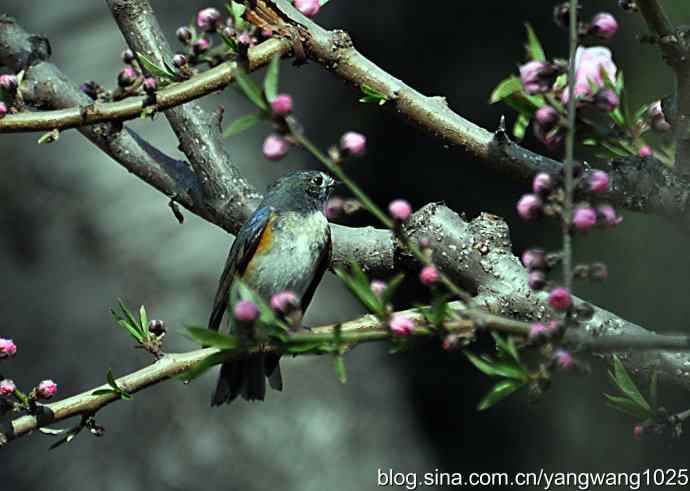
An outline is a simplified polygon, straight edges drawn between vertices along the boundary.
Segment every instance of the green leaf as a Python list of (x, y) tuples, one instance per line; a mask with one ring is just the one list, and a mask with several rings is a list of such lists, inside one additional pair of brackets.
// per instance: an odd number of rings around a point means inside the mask
[(234, 25), (237, 31), (243, 31), (246, 21), (242, 17), (246, 9), (244, 5), (235, 1), (231, 1), (225, 6), (233, 20)]
[(143, 69), (150, 74), (156, 77), (171, 80), (176, 80), (178, 76), (175, 72), (170, 70), (166, 65), (162, 67), (158, 65), (141, 52), (137, 52), (137, 57), (142, 66)]
[(381, 301), (385, 304), (390, 303), (392, 300), (396, 291), (402, 282), (405, 276), (404, 273), (399, 273), (392, 279), (388, 282), (385, 288), (381, 294)]
[(530, 24), (526, 23), (525, 25), (527, 30), (528, 40), (527, 48), (528, 54), (530, 59), (538, 61), (546, 61), (546, 57), (544, 51), (540, 42), (536, 34)]
[(516, 365), (513, 363), (495, 362), (493, 367), (497, 375), (507, 378), (516, 380), (524, 382), (528, 381), (529, 377), (526, 371), (520, 365)]
[(231, 37), (226, 36), (221, 30), (219, 33), (218, 33), (221, 39), (229, 50), (233, 53), (237, 53), (238, 51), (238, 47), (236, 41)]
[(67, 429), (56, 429), (45, 427), (41, 427), (38, 429), (41, 433), (49, 435), (56, 435), (61, 434), (69, 430)]
[[(130, 335), (139, 343), (143, 343), (144, 339), (140, 331), (132, 326), (127, 320), (120, 318), (117, 322), (118, 325), (129, 332)], [(113, 312), (114, 315), (118, 315), (116, 314)]]
[(320, 0), (320, 5), (323, 6), (331, 0)]
[(603, 394), (608, 399), (607, 406), (629, 415), (639, 420), (645, 420), (651, 417), (651, 412), (646, 411), (633, 401), (625, 397), (615, 396), (607, 394)]
[(208, 371), (209, 369), (226, 361), (229, 351), (224, 350), (217, 353), (211, 354), (187, 370), (179, 374), (176, 378), (180, 379), (187, 382), (191, 381), (199, 377)]
[(497, 383), (480, 401), (477, 408), (479, 411), (486, 410), (507, 397), (514, 392), (522, 387), (525, 384), (514, 380), (505, 380)]
[(513, 134), (517, 141), (521, 141), (524, 139), (525, 133), (530, 121), (530, 118), (524, 114), (520, 114), (516, 120), (513, 129)]
[(244, 72), (239, 68), (237, 68), (234, 75), (239, 87), (248, 99), (258, 107), (264, 111), (268, 109), (266, 102), (258, 85)]
[(494, 367), (493, 361), (491, 360), (488, 361), (484, 359), (478, 357), (469, 351), (465, 351), (464, 353), (470, 362), (478, 369), (485, 374), (493, 377), (499, 375)]
[(514, 342), (514, 338), (508, 335), (505, 339), (499, 334), (493, 331), (491, 333), (497, 347), (500, 352), (506, 355), (512, 359), (519, 364), (520, 360), (518, 352)]
[(513, 94), (522, 92), (523, 88), (521, 80), (513, 74), (511, 76), (501, 81), (491, 94), (489, 101), (491, 104), (499, 102)]
[(279, 77), (280, 59), (280, 55), (274, 55), (268, 67), (264, 80), (264, 94), (269, 103), (273, 101), (276, 97), (278, 92)]
[(648, 413), (651, 413), (651, 408), (631, 378), (620, 360), (615, 353), (613, 356), (613, 374), (609, 372), (613, 380), (618, 387), (625, 395)]
[(140, 326), (145, 337), (147, 338), (149, 337), (148, 326), (149, 322), (145, 307), (144, 305), (141, 305), (139, 311)]
[(260, 121), (262, 117), (261, 113), (252, 113), (241, 117), (235, 120), (227, 127), (225, 129), (223, 133), (223, 137), (227, 138), (237, 134), (256, 125)]
[(367, 85), (363, 83), (360, 87), (361, 92), (365, 95), (361, 99), (360, 97), (359, 102), (366, 103), (375, 103), (380, 105), (384, 105), (387, 102), (388, 98), (386, 95)]
[(234, 337), (228, 336), (206, 328), (200, 327), (189, 326), (181, 333), (202, 346), (209, 346), (227, 350), (236, 348), (238, 345), (238, 340)]
[(368, 280), (357, 263), (353, 262), (350, 273), (348, 273), (338, 268), (335, 269), (336, 275), (341, 279), (360, 302), (368, 311), (376, 315), (381, 316), (385, 314), (385, 308), (383, 304), (376, 294), (371, 289)]
[(347, 382), (347, 377), (346, 368), (342, 354), (338, 354), (334, 356), (335, 364), (335, 368), (336, 376), (339, 381), (344, 384)]
[(107, 375), (107, 379), (108, 383), (115, 391), (119, 391), (121, 390), (118, 386), (115, 380), (114, 376), (112, 372), (112, 369), (108, 369)]

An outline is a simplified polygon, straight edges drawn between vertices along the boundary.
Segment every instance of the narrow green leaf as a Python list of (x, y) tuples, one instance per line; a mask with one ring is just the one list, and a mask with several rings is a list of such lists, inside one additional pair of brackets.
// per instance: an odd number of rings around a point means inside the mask
[(538, 61), (546, 61), (546, 57), (544, 51), (540, 42), (536, 34), (530, 24), (526, 22), (525, 26), (527, 31), (528, 39), (527, 49), (530, 59)]
[(338, 354), (334, 356), (335, 364), (335, 368), (336, 376), (339, 381), (344, 384), (347, 382), (347, 377), (346, 368), (342, 354)]
[(520, 114), (516, 120), (513, 129), (513, 136), (519, 141), (523, 140), (528, 126), (530, 121), (530, 118), (524, 114)]
[(129, 332), (130, 335), (139, 343), (143, 343), (144, 339), (140, 331), (132, 326), (128, 321), (124, 319), (117, 320), (118, 325)]
[(492, 104), (501, 101), (512, 94), (522, 92), (523, 88), (522, 84), (519, 78), (513, 75), (501, 81), (491, 94), (489, 101)]
[(519, 355), (517, 351), (516, 347), (514, 343), (514, 339), (510, 336), (508, 336), (504, 339), (501, 335), (494, 331), (492, 331), (491, 334), (494, 340), (498, 350), (503, 354), (513, 359), (518, 363), (520, 363)]
[(233, 19), (233, 23), (236, 30), (239, 32), (243, 30), (246, 23), (242, 16), (247, 8), (242, 4), (234, 1), (230, 1), (226, 6), (226, 8)]
[(612, 358), (613, 358), (614, 379), (618, 387), (626, 396), (637, 404), (647, 412), (651, 412), (651, 408), (650, 406), (641, 393), (616, 354), (614, 354)]
[(139, 311), (140, 326), (145, 337), (146, 338), (150, 337), (149, 336), (148, 327), (149, 322), (147, 313), (144, 305), (141, 305)]
[(390, 303), (392, 300), (396, 291), (402, 282), (405, 276), (404, 273), (399, 273), (392, 279), (388, 282), (386, 286), (381, 295), (382, 302), (385, 304)]
[(225, 129), (223, 133), (223, 137), (227, 138), (237, 134), (256, 125), (261, 119), (261, 113), (252, 113), (241, 117), (235, 120), (227, 127)]
[(362, 283), (349, 275), (341, 269), (337, 268), (335, 270), (336, 275), (340, 278), (365, 308), (370, 312), (376, 315), (383, 315), (384, 308), (379, 298), (374, 294), (369, 285), (362, 285)]
[(280, 59), (280, 55), (274, 55), (268, 67), (264, 80), (264, 93), (269, 103), (273, 101), (276, 97), (278, 92), (279, 77)]
[(237, 348), (238, 343), (236, 338), (222, 334), (206, 328), (189, 326), (181, 333), (202, 346), (209, 346), (227, 350)]
[(516, 365), (512, 363), (499, 362), (495, 362), (493, 367), (497, 375), (507, 378), (516, 380), (524, 382), (527, 382), (529, 378), (527, 373), (520, 365)]
[(320, 0), (320, 5), (323, 6), (329, 2), (331, 0)]
[(264, 111), (268, 109), (268, 107), (259, 87), (250, 77), (239, 68), (237, 68), (234, 74), (238, 85), (247, 98), (258, 107)]
[(629, 415), (639, 420), (644, 420), (651, 417), (651, 412), (646, 411), (633, 401), (626, 397), (622, 397), (605, 394), (604, 395), (608, 401), (607, 406)]
[(46, 427), (42, 427), (38, 429), (41, 433), (49, 435), (56, 435), (61, 434), (69, 430), (65, 429), (55, 429)]
[(93, 396), (107, 395), (114, 394), (119, 394), (120, 392), (116, 390), (112, 389), (99, 389), (92, 391), (91, 394)]
[(497, 372), (493, 365), (493, 361), (487, 361), (480, 358), (468, 351), (465, 351), (464, 353), (470, 362), (478, 369), (485, 374), (491, 376), (498, 376)]
[(108, 369), (107, 376), (107, 381), (110, 386), (116, 391), (118, 392), (121, 390), (117, 384), (114, 377), (112, 370), (113, 369)]
[(477, 408), (479, 411), (486, 410), (507, 397), (525, 384), (514, 380), (505, 380), (497, 383), (480, 401)]
[(177, 73), (169, 71), (166, 67), (162, 67), (158, 65), (147, 57), (142, 53), (138, 51), (137, 57), (141, 64), (143, 69), (150, 74), (156, 77), (165, 79), (174, 80), (177, 78)]

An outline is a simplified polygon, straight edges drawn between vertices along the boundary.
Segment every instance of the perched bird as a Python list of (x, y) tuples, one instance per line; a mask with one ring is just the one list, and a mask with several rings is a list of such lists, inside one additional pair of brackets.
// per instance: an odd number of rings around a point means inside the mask
[[(229, 293), (233, 282), (238, 277), (268, 303), (273, 295), (285, 291), (292, 291), (299, 301), (302, 312), (306, 311), (316, 288), (329, 264), (331, 255), (331, 234), (324, 208), (336, 181), (327, 174), (317, 171), (296, 171), (281, 177), (270, 186), (258, 208), (240, 230), (231, 248), (222, 274), (208, 325), (209, 329), (218, 330), (229, 302)], [(255, 353), (246, 358), (223, 363), (212, 402), (214, 406), (232, 402), (239, 395), (248, 400), (264, 400), (267, 376), (271, 387), (282, 391), (282, 380), (279, 364), (279, 355), (272, 353)]]

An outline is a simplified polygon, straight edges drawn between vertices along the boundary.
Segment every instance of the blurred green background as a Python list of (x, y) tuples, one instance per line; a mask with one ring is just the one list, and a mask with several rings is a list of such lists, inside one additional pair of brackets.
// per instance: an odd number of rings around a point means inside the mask
[[(610, 390), (604, 365), (594, 359), (592, 376), (560, 375), (541, 403), (529, 406), (523, 393), (486, 412), (476, 413), (476, 403), (490, 384), (457, 353), (446, 353), (433, 343), (418, 343), (410, 352), (389, 357), (385, 346), (361, 346), (348, 355), (349, 381), (344, 387), (335, 380), (331, 358), (298, 358), (284, 361), (285, 392), (271, 392), (264, 403), (241, 403), (211, 411), (208, 403), (215, 374), (186, 385), (172, 381), (135, 395), (134, 401), (115, 404), (100, 412), (97, 419), (108, 430), (101, 440), (84, 433), (69, 445), (49, 452), (50, 438), (40, 435), (21, 439), (2, 451), (3, 489), (199, 490), (220, 489), (350, 490), (375, 488), (377, 469), (405, 472), (446, 471), (632, 471), (688, 465), (688, 439), (634, 441), (632, 420), (605, 407), (601, 392)], [(150, 362), (112, 322), (109, 311), (121, 296), (131, 305), (146, 304), (152, 317), (164, 319), (171, 331), (166, 341), (168, 351), (194, 348), (176, 332), (186, 323), (205, 323), (231, 237), (187, 212), (184, 226), (175, 221), (164, 197), (130, 175), (74, 131), (67, 131), (50, 147), (36, 145), (37, 135), (0, 135), (0, 204), (1, 336), (13, 338), (19, 347), (19, 355), (2, 368), (24, 388), (50, 377), (59, 383), (61, 397), (103, 383), (109, 367), (119, 376)], [(477, 2), (390, 0), (332, 0), (316, 18), (323, 26), (349, 30), (358, 48), (381, 66), (426, 94), (446, 96), (452, 109), (486, 128), (495, 128), (502, 113), (514, 117), (508, 108), (487, 105), (491, 89), (524, 59), (524, 21), (532, 22), (550, 56), (566, 57), (566, 38), (550, 20), (554, 1)], [(348, 164), (348, 170), (381, 204), (405, 196), (417, 206), (440, 200), (471, 218), (484, 210), (504, 217), (510, 225), (516, 253), (533, 244), (558, 247), (556, 227), (518, 221), (513, 204), (527, 188), (484, 169), (482, 163), (418, 131), (387, 110), (360, 104), (351, 88), (312, 62), (298, 69), (285, 62), (281, 89), (294, 94), (296, 111), (315, 140), (325, 147), (350, 128), (367, 134), (370, 143), (366, 157)], [(625, 213), (625, 224), (610, 233), (594, 233), (576, 244), (578, 258), (606, 260), (611, 279), (603, 285), (579, 285), (578, 294), (643, 326), (666, 333), (687, 331), (689, 262), (686, 235), (659, 218)], [(17, 18), (26, 29), (50, 37), (56, 63), (74, 80), (114, 85), (124, 44), (104, 2), (4, 0), (0, 9)], [(611, 46), (635, 107), (668, 94), (672, 85), (669, 71), (653, 48), (635, 40), (645, 30), (637, 16), (617, 9), (615, 0), (583, 1), (585, 19), (603, 9), (618, 16), (622, 29)], [(313, 160), (294, 150), (283, 163), (263, 160), (259, 146), (269, 130), (262, 126), (226, 142), (235, 164), (259, 189), (289, 169), (317, 166)], [(322, 283), (306, 321), (313, 325), (353, 318), (362, 311), (331, 276)], [(222, 1), (152, 0), (171, 43), (176, 29), (204, 6), (222, 7)], [(176, 155), (176, 142), (163, 116), (154, 120), (128, 123), (164, 150)], [(224, 105), (227, 122), (251, 109), (233, 89), (204, 101), (209, 108)], [(688, 408), (688, 396), (673, 387), (661, 386), (662, 401), (673, 411)], [(690, 23), (690, 8), (685, 0), (665, 1), (677, 23)], [(424, 291), (411, 289), (400, 306), (424, 300)], [(528, 132), (527, 146), (544, 153)], [(374, 223), (362, 216), (349, 220), (350, 224)]]

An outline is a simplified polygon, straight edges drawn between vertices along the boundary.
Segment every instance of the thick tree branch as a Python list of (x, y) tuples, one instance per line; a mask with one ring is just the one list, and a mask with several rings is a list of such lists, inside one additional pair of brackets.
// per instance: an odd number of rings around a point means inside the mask
[[(108, 389), (110, 385), (104, 384), (68, 398), (41, 407), (41, 416), (27, 414), (13, 419), (8, 429), (0, 433), (0, 446), (37, 429), (72, 417), (93, 415), (99, 410), (121, 398), (116, 394), (92, 395), (95, 390)], [(179, 375), (188, 370), (209, 356), (219, 352), (218, 348), (207, 348), (184, 353), (166, 354), (151, 365), (116, 379), (117, 386), (131, 394)], [(600, 352), (617, 351), (632, 346), (642, 350), (659, 349), (690, 350), (690, 339), (685, 336), (661, 336), (653, 335), (592, 337), (572, 330), (567, 334), (566, 343), (591, 351)], [(373, 315), (366, 315), (358, 319), (341, 324), (339, 338), (341, 343), (349, 350), (362, 343), (391, 340), (391, 332)], [(473, 339), (480, 323), (482, 329), (492, 329), (525, 335), (529, 330), (529, 324), (510, 320), (481, 312), (477, 321), (463, 320), (455, 322), (448, 332), (467, 340)], [(336, 325), (315, 327), (311, 331), (293, 334), (285, 344), (265, 347), (265, 351), (286, 352), (291, 346), (334, 341)], [(436, 332), (424, 326), (425, 320), (417, 309), (399, 312), (414, 320), (418, 325), (411, 334), (416, 337), (428, 337), (437, 336)], [(227, 359), (246, 356), (246, 347), (227, 352)], [(455, 311), (462, 312), (460, 303), (454, 302), (449, 305)]]
[(656, 37), (664, 59), (674, 72), (675, 78), (675, 95), (669, 121), (672, 125), (676, 149), (675, 167), (676, 171), (686, 176), (690, 176), (690, 31), (687, 26), (681, 27), (675, 27), (667, 16), (659, 0), (638, 0), (637, 3), (640, 11), (652, 32)]

